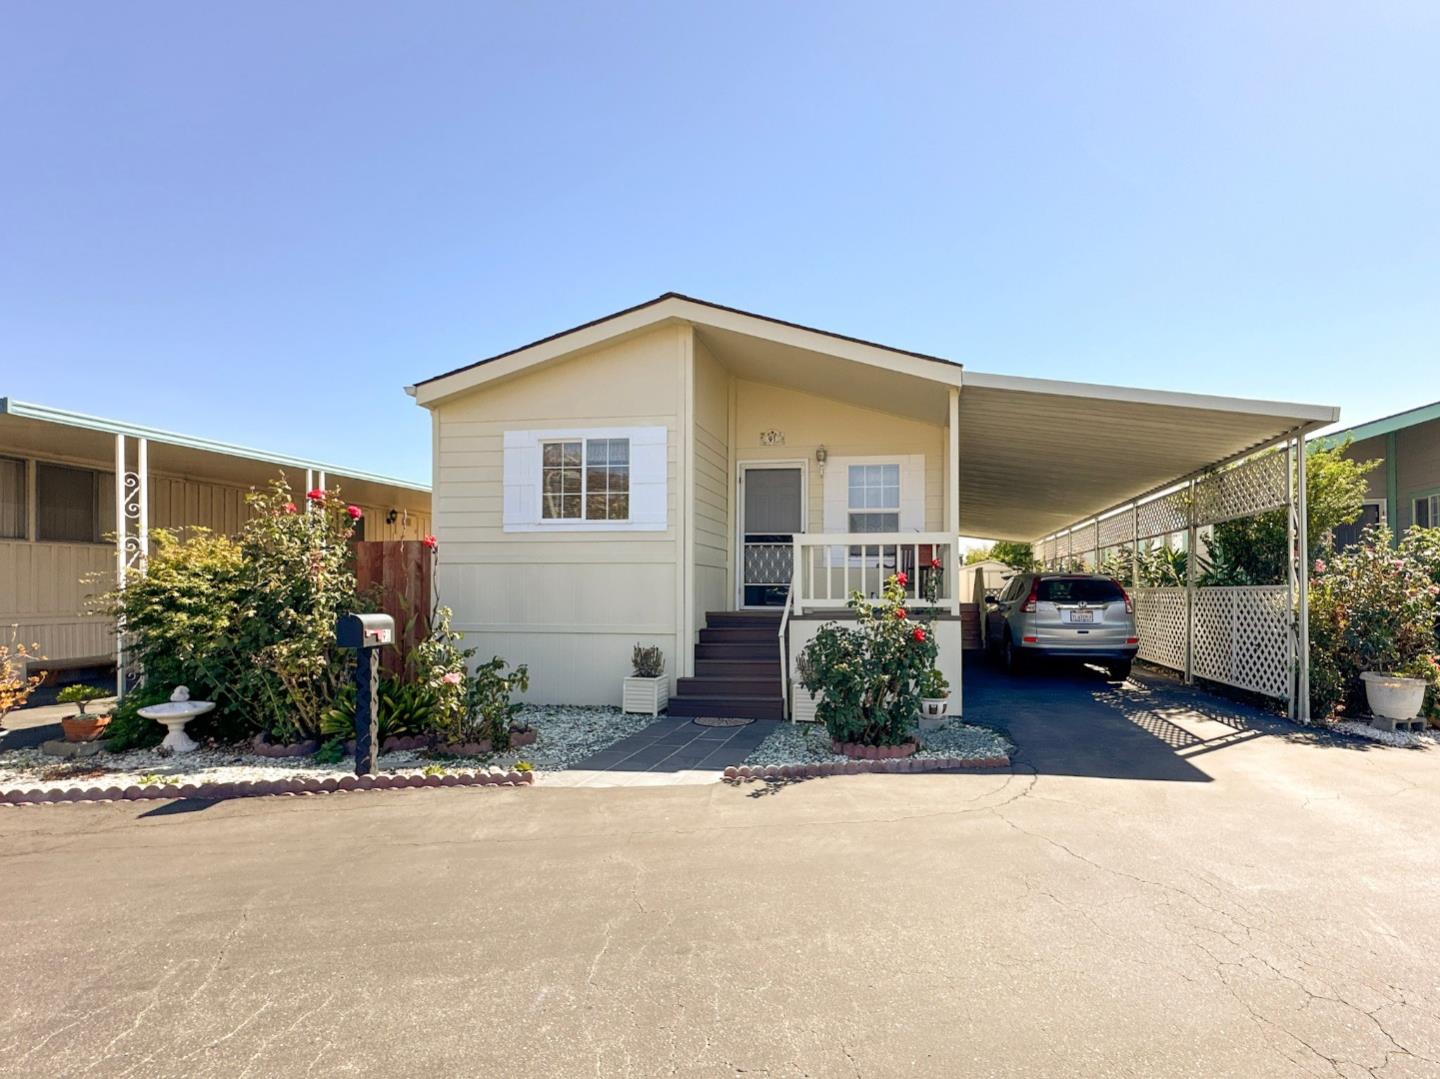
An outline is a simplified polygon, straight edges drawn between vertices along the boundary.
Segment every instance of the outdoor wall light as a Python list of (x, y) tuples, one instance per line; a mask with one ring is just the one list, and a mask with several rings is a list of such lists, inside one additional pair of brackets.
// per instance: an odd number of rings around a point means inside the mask
[(391, 508), (386, 515), (385, 519), (387, 524), (392, 525), (395, 523), (398, 518), (398, 510), (394, 508)]
[(823, 476), (825, 471), (825, 466), (828, 456), (828, 452), (823, 444), (818, 446), (815, 452), (815, 458), (821, 475)]

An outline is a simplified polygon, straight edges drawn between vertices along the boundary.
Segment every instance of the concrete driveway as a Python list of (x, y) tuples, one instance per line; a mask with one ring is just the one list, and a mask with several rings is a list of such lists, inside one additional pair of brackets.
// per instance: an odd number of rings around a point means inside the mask
[(29, 1076), (454, 1075), (831, 1075), (1440, 1076), (1440, 752), (1374, 748), (1306, 736), (1159, 683), (1125, 689), (1068, 674), (1014, 684), (976, 676), (969, 701), (974, 717), (1007, 725), (1024, 744), (1014, 773), (842, 776), (774, 786), (408, 791), (196, 805), (70, 805), (0, 810), (0, 920), (6, 944), (0, 1015), (0, 1074)]

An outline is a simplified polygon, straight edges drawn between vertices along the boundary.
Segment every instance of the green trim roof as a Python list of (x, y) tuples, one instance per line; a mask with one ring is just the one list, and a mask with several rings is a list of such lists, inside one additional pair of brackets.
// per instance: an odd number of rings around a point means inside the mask
[(339, 465), (329, 464), (178, 433), (17, 400), (9, 397), (0, 397), (0, 414), (92, 430), (113, 435), (141, 438), (160, 443), (301, 469), (309, 469), (352, 479), (424, 492), (430, 492), (430, 485), (366, 472)]
[(1357, 442), (1395, 432), (1440, 418), (1440, 401), (1432, 403), (1353, 427), (1316, 436), (1316, 440), (1327, 446), (1337, 443), (1348, 437)]

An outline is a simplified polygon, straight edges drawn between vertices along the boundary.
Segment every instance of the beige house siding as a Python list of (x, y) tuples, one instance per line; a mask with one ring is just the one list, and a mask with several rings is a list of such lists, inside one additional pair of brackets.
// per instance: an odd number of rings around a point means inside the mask
[(1376, 460), (1382, 461), (1382, 465), (1369, 473), (1366, 478), (1366, 499), (1382, 500), (1386, 498), (1386, 469), (1383, 463), (1386, 456), (1386, 438), (1381, 436), (1354, 443), (1347, 449), (1345, 456), (1357, 462)]
[[(815, 459), (815, 449), (824, 444), (831, 461), (851, 457), (891, 457), (918, 455), (924, 456), (923, 528), (929, 532), (945, 528), (944, 485), (947, 433), (944, 427), (868, 409), (782, 387), (741, 380), (736, 385), (736, 458), (741, 462), (773, 460), (806, 461), (808, 496), (808, 531), (824, 532), (824, 488)], [(772, 430), (784, 437), (783, 445), (761, 445), (761, 434)]]
[[(532, 683), (528, 699), (550, 703), (584, 702), (619, 703), (622, 678), (629, 673), (630, 652), (637, 642), (661, 646), (671, 675), (677, 671), (679, 617), (683, 605), (680, 548), (681, 436), (690, 352), (688, 327), (663, 328), (483, 387), (438, 404), (432, 411), (435, 456), (432, 511), (441, 543), (437, 582), (439, 600), (452, 608), (467, 645), (530, 667)], [(641, 532), (505, 532), (503, 512), (504, 435), (507, 430), (615, 427), (664, 426), (667, 432), (666, 529)]]
[(1414, 510), (1413, 503), (1416, 498), (1440, 492), (1440, 419), (1398, 431), (1396, 438), (1397, 484), (1400, 504), (1399, 508), (1398, 527), (1403, 530), (1413, 523)]
[(734, 604), (729, 570), (732, 541), (729, 512), (729, 495), (733, 487), (730, 469), (730, 376), (696, 337), (694, 343), (694, 403), (693, 444), (694, 526), (690, 541), (693, 554), (695, 603), (690, 625), (693, 634), (704, 626), (706, 611), (730, 609)]

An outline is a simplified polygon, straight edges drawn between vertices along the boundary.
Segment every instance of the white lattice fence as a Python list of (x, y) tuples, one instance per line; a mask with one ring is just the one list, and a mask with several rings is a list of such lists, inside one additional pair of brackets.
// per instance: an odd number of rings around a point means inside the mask
[(1287, 482), (1288, 456), (1280, 451), (1259, 455), (1239, 464), (1207, 476), (1197, 482), (1195, 492), (1196, 519), (1199, 524), (1216, 523), (1284, 507), (1288, 497)]
[(1183, 672), (1185, 666), (1186, 642), (1186, 592), (1184, 588), (1143, 588), (1136, 590), (1135, 601), (1139, 639), (1138, 658)]
[(1185, 530), (1189, 524), (1188, 492), (1182, 490), (1173, 492), (1151, 501), (1139, 504), (1137, 508), (1139, 534), (1140, 538), (1149, 538)]
[(1288, 594), (1285, 586), (1199, 588), (1195, 595), (1193, 658), (1193, 675), (1278, 698), (1288, 698), (1290, 685)]

